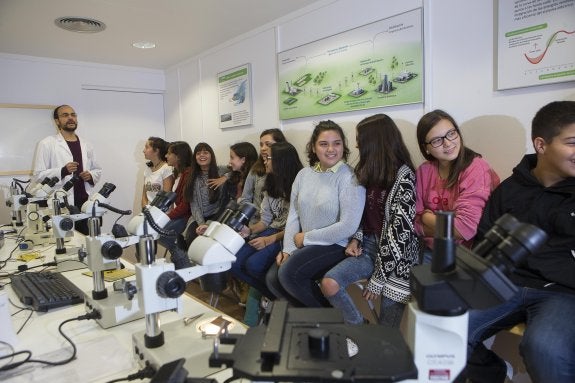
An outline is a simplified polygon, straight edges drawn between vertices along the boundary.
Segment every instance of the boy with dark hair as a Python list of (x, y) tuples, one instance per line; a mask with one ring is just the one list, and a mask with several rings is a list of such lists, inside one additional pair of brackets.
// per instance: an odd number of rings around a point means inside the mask
[[(510, 300), (498, 306), (484, 310), (471, 310), (469, 314), (469, 349), (473, 354), (468, 361), (467, 376), (474, 382), (487, 381), (491, 382), (504, 381), (506, 369), (502, 360), (484, 346), (482, 342), (499, 331), (523, 322), (527, 325), (519, 348), (532, 382), (575, 382), (575, 269), (575, 101), (559, 101), (550, 103), (539, 110), (532, 121), (532, 138), (535, 154), (527, 154), (514, 169), (512, 174), (492, 193), (485, 207), (478, 229), (479, 240), (502, 214), (509, 213), (520, 221), (538, 226), (548, 234), (549, 239), (535, 254), (527, 256), (526, 262), (515, 269), (510, 278), (519, 288), (519, 292)], [(489, 376), (496, 370), (500, 372)]]

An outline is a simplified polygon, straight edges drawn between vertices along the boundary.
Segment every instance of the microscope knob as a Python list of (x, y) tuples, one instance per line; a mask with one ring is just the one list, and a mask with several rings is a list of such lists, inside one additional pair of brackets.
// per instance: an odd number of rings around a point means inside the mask
[(20, 205), (27, 205), (29, 201), (29, 199), (27, 197), (23, 196), (24, 197), (20, 197), (18, 202), (19, 202)]
[(325, 359), (329, 357), (329, 331), (321, 328), (312, 328), (308, 333), (308, 345), (311, 356), (316, 358)]
[(186, 287), (186, 282), (179, 274), (174, 271), (166, 271), (159, 276), (157, 280), (157, 292), (161, 297), (170, 298), (177, 298), (181, 296), (185, 291)]
[(122, 254), (123, 250), (122, 248), (117, 242), (113, 241), (108, 241), (103, 244), (102, 245), (101, 250), (101, 254), (107, 259), (114, 260), (119, 258)]
[(74, 226), (74, 221), (70, 218), (67, 217), (62, 219), (59, 225), (60, 229), (65, 231), (69, 231), (73, 230)]
[(121, 283), (120, 288), (116, 289), (116, 282), (114, 282), (114, 288), (117, 291), (121, 291), (126, 294), (128, 300), (132, 300), (137, 292), (138, 292), (138, 290), (137, 286), (133, 283), (129, 281), (124, 281), (123, 286)]

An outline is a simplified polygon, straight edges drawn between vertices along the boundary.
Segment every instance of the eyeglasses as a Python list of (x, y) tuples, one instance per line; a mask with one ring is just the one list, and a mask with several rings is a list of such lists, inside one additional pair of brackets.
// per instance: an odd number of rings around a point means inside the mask
[(425, 142), (425, 144), (428, 144), (435, 148), (442, 146), (444, 144), (444, 140), (447, 139), (450, 141), (452, 141), (458, 138), (459, 134), (457, 130), (455, 129), (450, 129), (444, 136), (436, 137), (432, 139), (428, 142)]

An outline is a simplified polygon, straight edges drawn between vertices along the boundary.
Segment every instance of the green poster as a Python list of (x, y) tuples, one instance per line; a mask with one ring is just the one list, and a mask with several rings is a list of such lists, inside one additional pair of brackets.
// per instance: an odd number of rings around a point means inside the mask
[(423, 102), (423, 54), (422, 31), (422, 10), (419, 8), (414, 10), (279, 53), (278, 58), (278, 94), (280, 119), (288, 119), (356, 110)]

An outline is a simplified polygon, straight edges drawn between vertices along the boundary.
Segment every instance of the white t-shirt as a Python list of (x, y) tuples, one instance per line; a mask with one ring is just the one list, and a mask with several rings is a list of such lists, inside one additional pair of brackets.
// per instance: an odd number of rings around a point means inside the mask
[(164, 179), (173, 175), (173, 171), (172, 167), (164, 163), (160, 168), (155, 171), (148, 167), (144, 171), (144, 189), (149, 203), (153, 200), (159, 191), (163, 190), (163, 183)]

